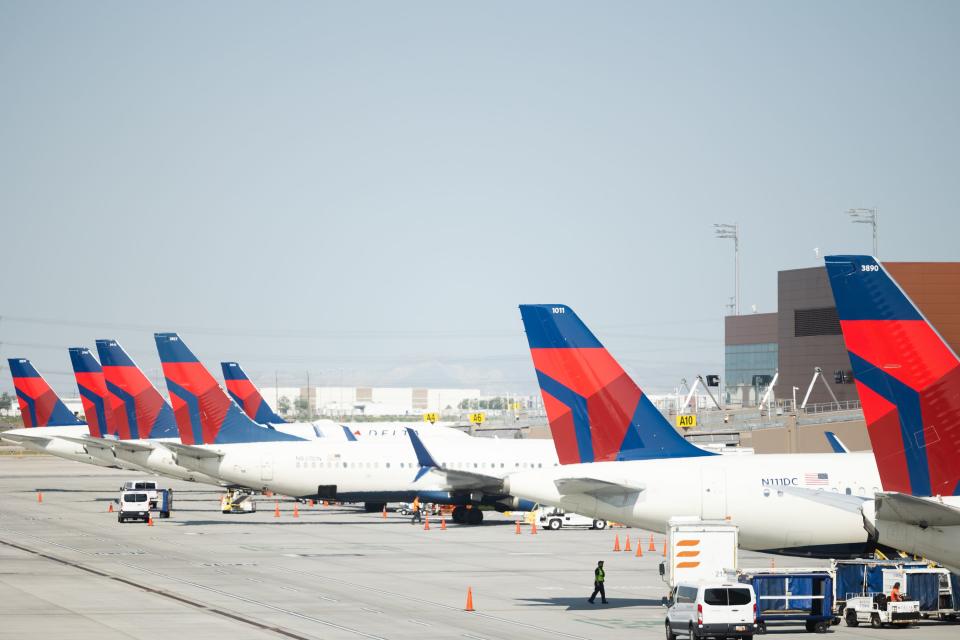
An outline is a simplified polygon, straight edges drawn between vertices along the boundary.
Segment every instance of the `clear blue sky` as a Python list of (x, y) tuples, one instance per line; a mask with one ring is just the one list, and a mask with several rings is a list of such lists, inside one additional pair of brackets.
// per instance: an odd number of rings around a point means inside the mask
[(178, 330), (205, 361), (238, 358), (265, 384), (276, 369), (287, 384), (320, 383), (475, 385), (490, 391), (535, 388), (517, 307), (521, 302), (561, 302), (573, 306), (646, 388), (657, 391), (722, 367), (722, 315), (732, 289), (732, 246), (712, 237), (711, 222), (742, 224), (744, 308), (774, 309), (777, 269), (817, 265), (813, 252), (869, 252), (869, 229), (849, 223), (842, 210), (859, 205), (881, 207), (880, 255), (888, 259), (957, 260), (960, 4), (953, 2), (514, 3), (12, 2), (0, 3), (0, 196), (8, 276), (0, 307), (0, 356), (29, 356), (65, 394), (75, 391), (65, 347), (115, 336), (147, 370), (157, 367), (152, 330)]

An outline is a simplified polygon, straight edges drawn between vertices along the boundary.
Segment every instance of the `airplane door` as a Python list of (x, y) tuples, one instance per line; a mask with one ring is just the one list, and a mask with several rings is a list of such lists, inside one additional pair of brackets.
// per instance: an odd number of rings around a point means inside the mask
[(724, 520), (727, 514), (726, 478), (724, 470), (716, 465), (702, 465), (701, 474), (701, 519)]
[(272, 457), (268, 456), (261, 457), (261, 480), (265, 481), (269, 481), (273, 479), (273, 461)]

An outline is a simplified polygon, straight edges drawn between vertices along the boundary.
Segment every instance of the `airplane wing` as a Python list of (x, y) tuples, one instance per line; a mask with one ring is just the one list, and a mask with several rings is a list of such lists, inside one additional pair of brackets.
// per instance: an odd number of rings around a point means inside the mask
[(190, 445), (186, 445), (178, 443), (165, 442), (161, 445), (178, 454), (199, 459), (210, 458), (218, 459), (223, 457), (223, 454), (206, 448)]
[(466, 489), (483, 489), (502, 490), (503, 484), (503, 478), (496, 476), (463, 470), (443, 468), (439, 465), (430, 453), (414, 429), (406, 429), (421, 468), (415, 479), (416, 481), (428, 473), (440, 474), (453, 490)]
[(117, 441), (86, 436), (59, 436), (60, 439), (79, 444), (85, 447), (90, 447), (103, 450), (112, 450), (112, 445)]
[(921, 526), (960, 526), (960, 510), (956, 507), (939, 502), (933, 498), (922, 498), (894, 492), (876, 493), (877, 507), (876, 513), (878, 520), (885, 520)]
[(38, 446), (43, 446), (51, 441), (52, 437), (20, 434), (13, 435), (6, 433), (0, 434), (0, 439), (4, 439), (19, 444), (32, 444)]
[(609, 497), (641, 492), (645, 490), (645, 485), (637, 483), (616, 482), (584, 477), (576, 478), (561, 478), (554, 481), (555, 486), (562, 495), (580, 494), (591, 495), (597, 497)]
[(819, 489), (815, 489), (800, 487), (786, 486), (776, 488), (787, 494), (796, 496), (853, 513), (860, 513), (863, 505), (872, 498), (851, 495)]

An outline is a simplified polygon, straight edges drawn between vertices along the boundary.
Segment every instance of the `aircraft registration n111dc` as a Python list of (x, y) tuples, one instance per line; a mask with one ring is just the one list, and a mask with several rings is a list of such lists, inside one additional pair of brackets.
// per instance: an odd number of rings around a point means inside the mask
[(478, 524), (484, 516), (478, 506), (487, 505), (499, 510), (530, 509), (534, 506), (514, 498), (502, 491), (502, 478), (511, 471), (524, 468), (542, 468), (558, 464), (552, 443), (545, 440), (501, 440), (474, 438), (461, 433), (436, 439), (430, 454), (412, 429), (408, 429), (414, 447), (393, 439), (361, 439), (354, 442), (306, 441), (276, 431), (264, 437), (263, 428), (252, 421), (222, 389), (177, 334), (159, 333), (155, 337), (182, 444), (163, 444), (174, 451), (179, 464), (234, 484), (304, 499), (333, 499), (349, 502), (363, 502), (369, 511), (379, 511), (387, 502), (411, 500), (417, 496), (426, 501), (456, 505), (453, 521)]
[(794, 495), (790, 488), (803, 487), (845, 494), (871, 495), (881, 487), (877, 467), (871, 453), (717, 455), (697, 447), (678, 434), (569, 306), (555, 305), (521, 305), (522, 317), (561, 467), (512, 474), (505, 480), (504, 489), (514, 495), (585, 515), (662, 531), (671, 516), (692, 515), (707, 519), (728, 520), (739, 526), (740, 545), (747, 549), (810, 557), (853, 557), (872, 551), (876, 543), (865, 529), (861, 515)]

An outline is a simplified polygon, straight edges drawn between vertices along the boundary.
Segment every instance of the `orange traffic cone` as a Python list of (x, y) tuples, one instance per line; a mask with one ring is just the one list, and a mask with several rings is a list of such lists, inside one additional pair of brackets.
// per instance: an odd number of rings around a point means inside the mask
[(424, 525), (423, 529), (426, 530), (430, 530), (429, 515), (425, 517), (424, 521)]
[(299, 517), (299, 513), (298, 504), (296, 501), (294, 504), (293, 516), (294, 518), (298, 518)]
[(315, 501), (312, 499), (309, 500), (309, 505), (310, 507), (314, 507), (315, 505)]
[(113, 513), (114, 511), (112, 502), (111, 501), (108, 505), (108, 513)]
[(446, 522), (445, 518), (441, 516), (441, 530), (446, 530)]
[(636, 549), (635, 557), (642, 557), (643, 555), (642, 549), (642, 545), (639, 540)]
[(470, 612), (475, 611), (473, 604), (472, 593), (472, 587), (468, 587), (466, 602), (465, 611)]
[(274, 516), (275, 518), (279, 518), (280, 516), (279, 503), (278, 500), (275, 504)]
[(521, 533), (521, 529), (520, 520), (515, 521), (515, 534), (520, 535)]
[(387, 517), (387, 509), (385, 504), (382, 511), (382, 518), (386, 519)]
[(150, 516), (148, 513), (148, 518), (147, 525), (152, 527), (153, 525), (154, 527), (154, 521), (151, 514)]
[(655, 552), (656, 548), (654, 540), (654, 534), (652, 533), (650, 534), (648, 550), (649, 551)]
[(667, 542), (666, 538), (664, 538), (663, 543), (662, 553), (663, 557), (667, 557)]
[(536, 521), (535, 519), (531, 521), (531, 535), (536, 535), (537, 533), (537, 526)]
[(613, 550), (617, 552), (621, 551), (621, 548), (619, 538), (619, 534), (617, 534), (615, 538), (615, 542)]
[(628, 552), (632, 551), (630, 537), (631, 536), (627, 535), (625, 545), (623, 551)]
[(38, 503), (42, 503), (43, 501), (43, 495), (41, 491), (37, 491), (37, 501)]

